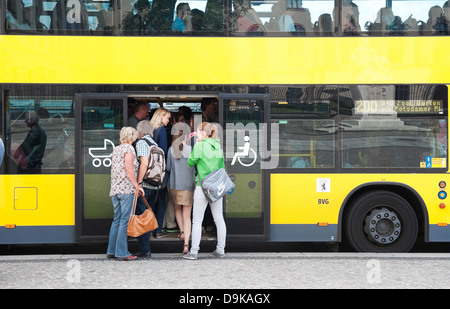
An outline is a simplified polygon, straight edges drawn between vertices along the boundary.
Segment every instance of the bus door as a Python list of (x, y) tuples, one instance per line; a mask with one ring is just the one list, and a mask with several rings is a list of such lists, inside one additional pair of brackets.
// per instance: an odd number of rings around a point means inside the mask
[(77, 239), (82, 241), (103, 239), (108, 235), (113, 216), (113, 208), (109, 194), (110, 188), (110, 176), (111, 158), (114, 147), (120, 145), (120, 131), (126, 121), (127, 101), (127, 94), (77, 94), (75, 102), (76, 120), (76, 222)]
[(267, 94), (219, 94), (219, 121), (223, 130), (223, 141), (226, 169), (236, 187), (226, 195), (224, 211), (227, 227), (227, 235), (232, 236), (239, 236), (268, 238), (269, 226), (268, 197), (264, 192), (271, 192), (265, 187), (268, 180), (263, 168), (263, 163), (266, 158), (260, 154), (265, 145), (261, 145), (263, 135), (270, 136), (270, 131), (265, 130), (265, 124), (270, 124), (269, 102)]

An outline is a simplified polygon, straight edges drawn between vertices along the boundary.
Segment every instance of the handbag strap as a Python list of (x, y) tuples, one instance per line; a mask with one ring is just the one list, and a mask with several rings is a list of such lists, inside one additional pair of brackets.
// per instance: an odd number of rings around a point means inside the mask
[(138, 190), (137, 189), (134, 193), (133, 202), (130, 215), (130, 220), (132, 220), (132, 218), (135, 213), (135, 211), (137, 203), (138, 194)]
[[(136, 190), (134, 194), (132, 208), (131, 207), (130, 220), (135, 213), (136, 208), (137, 204), (137, 201), (139, 197), (139, 190)], [(151, 208), (148, 202), (145, 197), (141, 198), (144, 200), (147, 209), (151, 209)]]
[(201, 178), (200, 177), (197, 167), (197, 164), (195, 164), (194, 167), (195, 167), (195, 171), (197, 174), (197, 176), (200, 186), (202, 186), (202, 182), (203, 183)]

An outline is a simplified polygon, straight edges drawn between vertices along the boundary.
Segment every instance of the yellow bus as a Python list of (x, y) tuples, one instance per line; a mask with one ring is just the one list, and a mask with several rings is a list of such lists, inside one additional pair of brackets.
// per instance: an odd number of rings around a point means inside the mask
[(357, 251), (400, 252), (410, 250), (419, 238), (427, 242), (450, 242), (450, 207), (447, 203), (448, 161), (448, 87), (450, 83), (449, 38), (447, 19), (450, 15), (447, 0), (199, 0), (193, 1), (157, 0), (0, 0), (0, 89), (0, 244), (28, 244), (102, 242), (107, 239), (113, 211), (109, 195), (111, 151), (119, 142), (119, 130), (125, 126), (136, 102), (147, 102), (153, 110), (161, 104), (175, 113), (180, 106), (189, 106), (199, 120), (207, 113), (203, 101), (214, 99), (212, 119), (220, 125), (226, 168), (236, 186), (223, 200), (228, 240), (239, 239), (274, 241), (348, 243)]

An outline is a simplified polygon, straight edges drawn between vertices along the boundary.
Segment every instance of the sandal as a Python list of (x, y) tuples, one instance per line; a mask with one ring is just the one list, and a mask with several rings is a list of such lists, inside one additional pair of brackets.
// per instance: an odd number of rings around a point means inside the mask
[(185, 244), (184, 247), (182, 254), (183, 255), (187, 254), (189, 251), (189, 245), (187, 244)]
[(124, 261), (128, 261), (137, 260), (137, 257), (133, 255), (130, 255), (126, 257), (117, 257), (117, 260)]
[(184, 231), (180, 231), (182, 232), (179, 234), (178, 233), (178, 237), (180, 240), (184, 240)]

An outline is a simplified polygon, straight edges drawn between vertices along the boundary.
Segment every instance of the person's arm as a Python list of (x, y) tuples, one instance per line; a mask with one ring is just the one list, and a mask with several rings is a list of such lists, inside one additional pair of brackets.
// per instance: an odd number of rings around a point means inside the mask
[(132, 183), (136, 190), (139, 190), (139, 192), (142, 196), (144, 195), (144, 191), (143, 189), (138, 183), (135, 177), (133, 165), (134, 161), (134, 157), (133, 153), (126, 153), (125, 156), (125, 167), (126, 173), (128, 177)]
[(200, 156), (197, 156), (195, 155), (197, 151), (200, 146), (200, 143), (196, 143), (198, 144), (195, 144), (192, 151), (191, 152), (189, 157), (187, 161), (189, 167), (191, 167), (195, 165), (198, 161)]
[(168, 143), (166, 129), (165, 127), (160, 127), (159, 136), (157, 143), (159, 147), (163, 150), (166, 157), (167, 157), (168, 145)]
[(140, 162), (140, 168), (139, 166), (137, 181), (139, 184), (143, 182), (144, 177), (146, 170), (147, 172), (148, 164), (148, 157), (144, 156), (140, 156), (139, 158)]

